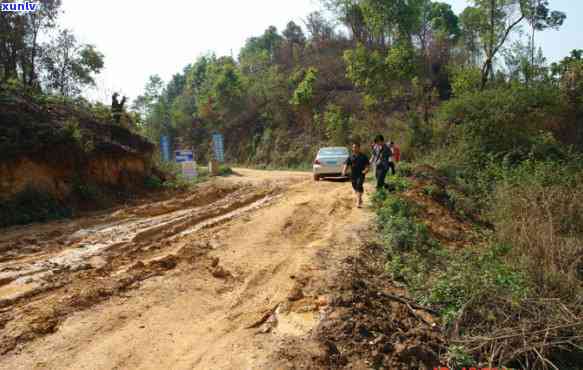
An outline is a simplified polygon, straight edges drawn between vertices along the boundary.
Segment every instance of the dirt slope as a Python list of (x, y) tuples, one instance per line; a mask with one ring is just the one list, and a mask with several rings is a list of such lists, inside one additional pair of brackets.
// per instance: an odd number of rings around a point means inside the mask
[(274, 368), (273, 357), (289, 339), (305, 336), (315, 328), (330, 302), (324, 287), (336, 278), (342, 261), (357, 253), (361, 233), (370, 222), (371, 212), (354, 208), (349, 182), (312, 182), (308, 173), (266, 172), (238, 169), (237, 175), (203, 186), (191, 195), (73, 221), (3, 231), (0, 240), (0, 369), (245, 369)]

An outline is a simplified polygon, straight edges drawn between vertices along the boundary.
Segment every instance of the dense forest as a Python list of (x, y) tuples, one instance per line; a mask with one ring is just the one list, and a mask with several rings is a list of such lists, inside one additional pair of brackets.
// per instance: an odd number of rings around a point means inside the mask
[[(524, 368), (581, 368), (583, 337), (583, 207), (583, 152), (583, 50), (574, 50), (555, 63), (549, 63), (537, 42), (540, 33), (559, 29), (570, 15), (553, 8), (553, 0), (472, 0), (459, 15), (447, 3), (428, 0), (322, 0), (322, 11), (307, 15), (302, 26), (290, 21), (282, 31), (271, 25), (263, 34), (248, 38), (237, 58), (210, 53), (195, 59), (165, 83), (156, 73), (146, 81), (144, 93), (133, 101), (120, 123), (156, 144), (164, 134), (181, 144), (194, 147), (197, 157), (205, 162), (211, 154), (209, 141), (213, 131), (224, 134), (228, 162), (280, 167), (309, 166), (317, 149), (324, 145), (347, 145), (351, 141), (369, 142), (378, 133), (400, 144), (405, 161), (400, 174), (425, 181), (422, 194), (445, 207), (476, 236), (461, 249), (439, 248), (416, 217), (416, 207), (395, 194), (377, 193), (373, 198), (386, 255), (386, 274), (405, 285), (420, 303), (438, 307), (451, 345), (446, 356), (453, 367), (479, 363)], [(25, 93), (42, 102), (58, 100), (69, 102), (104, 121), (112, 121), (111, 107), (90, 103), (80, 97), (84, 87), (94, 83), (93, 76), (103, 68), (103, 57), (92, 45), (80, 45), (69, 31), (57, 29), (60, 1), (43, 1), (43, 12), (23, 15), (0, 13), (0, 100)], [(0, 149), (15, 141), (0, 129)], [(40, 44), (38, 34), (50, 32), (55, 37)], [(409, 185), (399, 177), (390, 179), (403, 190)], [(528, 339), (515, 333), (534, 333)]]

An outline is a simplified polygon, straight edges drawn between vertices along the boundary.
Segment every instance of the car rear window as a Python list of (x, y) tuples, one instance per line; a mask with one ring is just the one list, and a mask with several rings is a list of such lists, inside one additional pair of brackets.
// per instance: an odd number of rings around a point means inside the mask
[(331, 156), (348, 155), (348, 150), (344, 148), (333, 148), (331, 149), (321, 149), (319, 153), (320, 155), (325, 156)]

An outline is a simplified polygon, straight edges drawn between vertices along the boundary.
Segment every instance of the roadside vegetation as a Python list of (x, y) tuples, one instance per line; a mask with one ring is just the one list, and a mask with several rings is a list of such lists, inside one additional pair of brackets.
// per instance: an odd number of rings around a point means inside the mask
[[(578, 368), (582, 361), (583, 233), (582, 193), (579, 185), (583, 178), (583, 165), (580, 148), (558, 139), (569, 126), (568, 113), (571, 108), (562, 101), (560, 88), (544, 84), (528, 87), (514, 83), (482, 92), (468, 92), (441, 105), (433, 121), (432, 150), (421, 156), (413, 167), (407, 164), (403, 172), (413, 183), (399, 194), (377, 193), (373, 199), (378, 225), (386, 250), (386, 272), (394, 280), (405, 284), (419, 303), (438, 308), (450, 343), (448, 358), (451, 366), (473, 366), (477, 364), (515, 368)], [(551, 120), (556, 124), (545, 127)]]

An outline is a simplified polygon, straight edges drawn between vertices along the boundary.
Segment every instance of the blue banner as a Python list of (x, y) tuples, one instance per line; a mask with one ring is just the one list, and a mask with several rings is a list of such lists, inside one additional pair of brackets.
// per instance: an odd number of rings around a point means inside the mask
[(170, 140), (169, 136), (162, 136), (160, 139), (160, 148), (162, 160), (167, 162), (171, 161), (171, 149)]
[(224, 154), (224, 138), (222, 134), (217, 133), (212, 135), (213, 141), (213, 149), (214, 155), (216, 160), (223, 163), (225, 161)]

